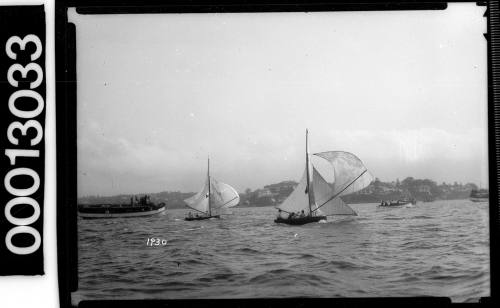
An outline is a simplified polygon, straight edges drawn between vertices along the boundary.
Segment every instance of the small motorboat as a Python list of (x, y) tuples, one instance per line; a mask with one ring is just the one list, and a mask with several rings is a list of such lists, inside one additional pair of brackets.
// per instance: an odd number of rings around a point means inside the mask
[(135, 217), (152, 215), (160, 213), (165, 210), (165, 203), (156, 204), (150, 201), (150, 197), (147, 194), (134, 202), (134, 197), (131, 198), (131, 204), (78, 204), (78, 216), (79, 216), (85, 219), (108, 218), (131, 217)]
[(403, 206), (411, 203), (412, 204), (416, 204), (416, 201), (410, 200), (398, 200), (396, 201), (389, 201), (391, 202), (382, 201), (379, 206), (386, 207), (392, 207)]
[(470, 200), (473, 202), (485, 202), (489, 201), (489, 190), (487, 189), (478, 189), (480, 190), (473, 189), (472, 191), (471, 189)]

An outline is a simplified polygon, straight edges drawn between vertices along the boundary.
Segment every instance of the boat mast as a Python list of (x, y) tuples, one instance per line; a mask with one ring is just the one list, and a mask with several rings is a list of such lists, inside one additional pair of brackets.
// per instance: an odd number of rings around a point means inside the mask
[(308, 140), (308, 131), (306, 128), (306, 163), (307, 183), (307, 187), (306, 189), (308, 194), (309, 208), (309, 216), (312, 216), (312, 203), (314, 202), (313, 189), (312, 185), (310, 182), (310, 176), (309, 163), (310, 165), (309, 159)]
[(208, 181), (208, 199), (209, 197), (208, 204), (208, 213), (210, 217), (211, 215), (211, 189), (210, 172), (210, 161), (208, 156), (208, 169), (207, 173)]

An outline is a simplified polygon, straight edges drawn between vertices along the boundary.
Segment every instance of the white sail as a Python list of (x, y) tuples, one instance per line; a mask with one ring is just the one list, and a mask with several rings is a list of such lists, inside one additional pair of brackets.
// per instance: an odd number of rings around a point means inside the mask
[(184, 201), (187, 205), (189, 207), (197, 211), (204, 213), (208, 213), (209, 211), (209, 194), (208, 177), (205, 182), (204, 187), (195, 195), (191, 197), (184, 200)]
[(211, 193), (212, 197), (211, 202), (211, 208), (214, 209), (227, 208), (237, 206), (240, 200), (239, 195), (234, 188), (227, 184), (223, 183), (211, 178)]
[(316, 205), (315, 205), (318, 210), (318, 214), (325, 215), (357, 215), (355, 211), (346, 204), (338, 197), (334, 197), (335, 193), (334, 189), (321, 175), (316, 168), (313, 168), (313, 182)]
[[(374, 179), (360, 159), (353, 154), (341, 151), (329, 151), (327, 152), (315, 153), (314, 155), (318, 156), (328, 161), (333, 165), (334, 173), (334, 186), (333, 184), (334, 195), (338, 197), (340, 196), (349, 194), (360, 190), (368, 186)], [(317, 202), (319, 207), (320, 202)]]
[(276, 208), (280, 209), (288, 213), (297, 212), (301, 212), (303, 209), (305, 213), (309, 213), (309, 199), (308, 195), (306, 191), (307, 187), (307, 172), (305, 169), (303, 175), (299, 183), (292, 193), (279, 205)]

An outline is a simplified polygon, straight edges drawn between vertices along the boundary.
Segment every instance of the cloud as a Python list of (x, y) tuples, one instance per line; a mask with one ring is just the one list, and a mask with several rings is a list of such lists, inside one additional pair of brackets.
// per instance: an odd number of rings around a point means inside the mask
[(424, 162), (430, 159), (437, 158), (446, 158), (447, 160), (456, 161), (471, 160), (481, 158), (485, 152), (486, 132), (480, 129), (473, 129), (462, 132), (452, 132), (440, 129), (430, 128), (423, 128), (419, 129), (397, 130), (359, 130), (351, 131), (347, 130), (343, 131), (336, 130), (323, 134), (322, 139), (325, 140), (331, 139), (338, 147), (350, 149), (357, 152), (366, 153), (368, 158), (378, 160), (396, 160), (401, 162), (410, 163)]
[[(80, 134), (78, 142), (78, 169), (80, 178), (79, 187), (81, 194), (89, 194), (98, 192), (102, 194), (170, 190), (195, 191), (202, 183), (206, 168), (206, 158), (210, 153), (212, 163), (212, 173), (221, 180), (230, 183), (240, 192), (249, 186), (253, 189), (281, 180), (297, 180), (303, 170), (305, 145), (302, 134), (285, 135), (256, 133), (246, 135), (237, 140), (227, 142), (227, 136), (211, 137), (210, 142), (214, 144), (229, 144), (222, 148), (211, 148), (211, 153), (199, 149), (197, 144), (187, 147), (167, 146), (159, 143), (133, 142), (123, 137), (114, 138), (105, 134), (97, 123), (89, 125), (84, 135)], [(439, 129), (424, 128), (412, 130), (335, 130), (327, 132), (314, 132), (311, 147), (311, 152), (338, 150), (351, 152), (358, 156), (375, 176), (387, 180), (409, 176), (429, 178), (439, 181), (478, 181), (487, 176), (487, 150), (485, 146), (485, 132), (475, 129), (455, 133)]]

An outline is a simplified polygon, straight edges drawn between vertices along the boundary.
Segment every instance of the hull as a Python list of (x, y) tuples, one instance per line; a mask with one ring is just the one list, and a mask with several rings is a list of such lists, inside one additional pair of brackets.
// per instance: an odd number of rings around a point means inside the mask
[(77, 215), (85, 219), (111, 218), (130, 217), (136, 217), (147, 216), (157, 214), (163, 212), (165, 209), (165, 205), (158, 206), (138, 206), (134, 207), (128, 206), (123, 207), (115, 206), (89, 207), (79, 207)]
[(489, 200), (489, 198), (484, 198), (472, 197), (471, 196), (470, 201), (475, 202), (488, 202)]
[(292, 225), (303, 225), (309, 223), (318, 222), (321, 220), (325, 220), (328, 218), (325, 216), (308, 216), (304, 217), (288, 219), (287, 219), (279, 217), (274, 220), (275, 223), (282, 223)]
[(215, 216), (210, 216), (194, 217), (186, 217), (185, 220), (188, 221), (204, 220), (212, 218), (220, 218), (220, 215), (213, 215)]

